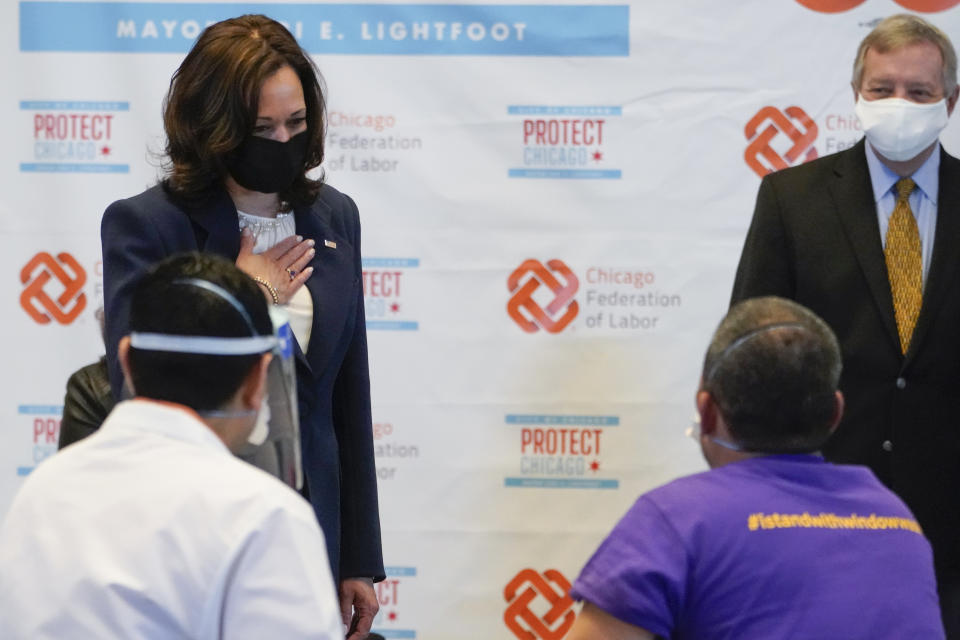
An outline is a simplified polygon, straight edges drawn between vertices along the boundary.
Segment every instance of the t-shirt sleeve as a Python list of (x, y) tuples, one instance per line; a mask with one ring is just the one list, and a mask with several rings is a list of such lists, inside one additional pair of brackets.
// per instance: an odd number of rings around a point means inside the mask
[(265, 638), (282, 638), (286, 640), (338, 640), (344, 637), (338, 602), (329, 568), (323, 536), (310, 509), (305, 504), (300, 512), (278, 509), (249, 537), (237, 556), (225, 592), (222, 616), (221, 637), (236, 640), (261, 640)]
[(670, 637), (675, 629), (684, 598), (688, 569), (688, 560), (686, 550), (678, 534), (659, 508), (648, 497), (641, 497), (620, 521), (589, 560), (572, 587), (571, 595), (574, 599), (588, 601), (618, 619), (664, 637)]

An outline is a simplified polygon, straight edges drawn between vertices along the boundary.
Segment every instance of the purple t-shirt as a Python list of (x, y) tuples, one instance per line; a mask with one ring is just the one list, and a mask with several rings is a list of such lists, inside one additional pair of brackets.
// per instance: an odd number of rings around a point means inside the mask
[(907, 507), (864, 467), (830, 464), (812, 455), (781, 455), (753, 458), (677, 480), (641, 496), (588, 561), (570, 592), (575, 599), (588, 601), (619, 619), (670, 639), (789, 639), (793, 640), (943, 638), (930, 546)]

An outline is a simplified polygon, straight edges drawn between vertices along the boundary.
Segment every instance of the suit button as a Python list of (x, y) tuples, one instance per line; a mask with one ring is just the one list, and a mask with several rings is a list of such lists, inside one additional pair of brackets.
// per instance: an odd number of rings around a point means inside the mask
[(893, 443), (889, 440), (885, 440), (881, 445), (884, 451), (889, 452), (893, 451)]
[(895, 384), (897, 388), (901, 390), (905, 388), (907, 383), (905, 378), (901, 377), (897, 377)]

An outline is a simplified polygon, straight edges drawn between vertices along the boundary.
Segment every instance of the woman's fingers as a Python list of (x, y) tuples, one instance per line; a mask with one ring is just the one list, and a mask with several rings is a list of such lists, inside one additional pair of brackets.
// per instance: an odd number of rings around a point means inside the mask
[(313, 268), (307, 266), (316, 254), (315, 241), (297, 236), (287, 237), (265, 252), (254, 255), (252, 251), (255, 244), (255, 237), (245, 228), (241, 234), (241, 244), (236, 263), (239, 267), (250, 275), (263, 277), (273, 285), (278, 293), (281, 303), (286, 303), (303, 285), (313, 272)]
[(288, 274), (291, 269), (298, 274), (306, 267), (313, 258), (316, 252), (312, 247), (310, 249), (288, 266)]
[(313, 274), (313, 267), (309, 267), (297, 273), (296, 277), (285, 285), (282, 294), (280, 294), (280, 301), (285, 304), (290, 301), (293, 296)]
[(299, 260), (308, 253), (312, 256), (315, 252), (315, 241), (311, 239), (306, 239), (296, 244), (278, 257), (278, 262), (285, 267), (293, 264)]

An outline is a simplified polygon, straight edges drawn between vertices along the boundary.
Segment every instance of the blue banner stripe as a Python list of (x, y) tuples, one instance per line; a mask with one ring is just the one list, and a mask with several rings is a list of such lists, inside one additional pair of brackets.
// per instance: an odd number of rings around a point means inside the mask
[(419, 324), (415, 321), (388, 321), (368, 320), (365, 327), (369, 330), (382, 330), (405, 331), (415, 331), (419, 329)]
[(396, 258), (376, 257), (362, 258), (362, 266), (365, 268), (373, 268), (378, 267), (395, 268), (393, 267), (406, 268), (419, 267), (420, 263), (419, 258)]
[(509, 477), (505, 479), (505, 487), (536, 488), (562, 488), (585, 489), (619, 489), (619, 481), (615, 479), (590, 479), (568, 478), (533, 478)]
[(306, 4), (284, 3), (37, 2), (20, 2), (20, 51), (186, 53), (207, 24), (245, 13), (264, 13), (286, 24), (309, 52), (319, 54), (574, 56), (629, 56), (629, 5), (565, 5), (316, 3)]
[(63, 411), (63, 405), (18, 405), (18, 414), (25, 415), (61, 415)]
[(20, 110), (59, 110), (82, 111), (130, 111), (130, 103), (123, 101), (20, 101)]
[(416, 634), (415, 630), (405, 629), (392, 629), (374, 628), (370, 630), (375, 633), (378, 633), (385, 638), (392, 639), (416, 639)]
[(508, 174), (510, 178), (529, 178), (552, 179), (619, 179), (622, 177), (621, 170), (587, 170), (565, 169), (522, 169), (516, 168), (509, 170)]
[(18, 476), (23, 477), (29, 475), (36, 467), (27, 467), (19, 466), (16, 471)]
[(129, 173), (129, 164), (94, 164), (72, 163), (20, 163), (20, 172), (55, 173)]
[(619, 106), (554, 106), (532, 105), (512, 105), (507, 108), (508, 115), (572, 115), (595, 116), (622, 116), (622, 108)]
[(562, 415), (532, 414), (508, 414), (505, 418), (506, 424), (543, 425), (580, 425), (603, 426), (618, 426), (620, 422), (619, 416)]
[(417, 573), (416, 567), (388, 566), (385, 569), (385, 575), (391, 577), (416, 577)]

